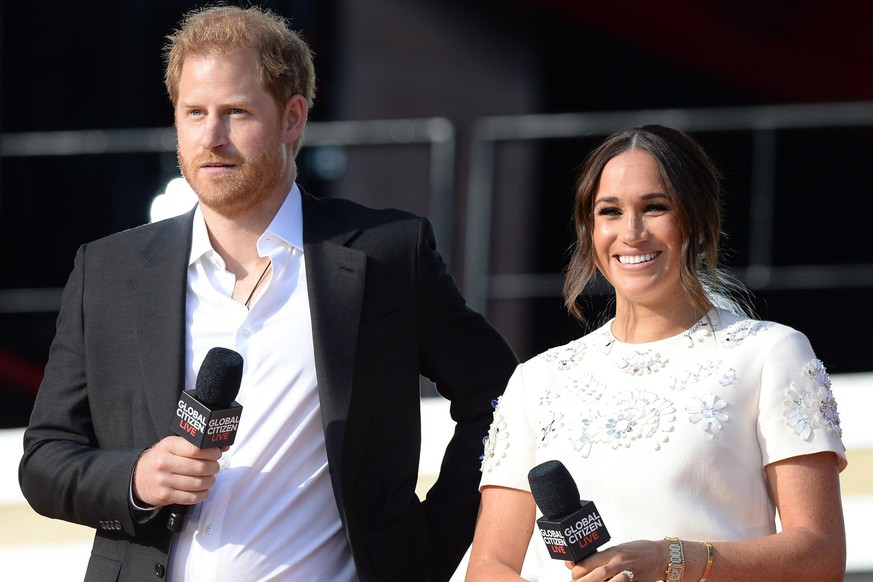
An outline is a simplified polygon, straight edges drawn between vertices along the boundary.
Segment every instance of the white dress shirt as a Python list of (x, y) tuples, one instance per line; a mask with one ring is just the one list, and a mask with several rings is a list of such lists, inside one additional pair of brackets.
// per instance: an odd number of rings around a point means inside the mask
[(195, 506), (184, 530), (176, 536), (170, 558), (169, 578), (172, 582), (206, 580), (211, 581), (344, 581), (357, 579), (350, 550), (341, 525), (329, 477), (317, 386), (303, 248), (301, 194), (296, 183), (269, 227), (258, 241), (259, 254), (272, 260), (272, 272), (263, 279), (249, 309), (232, 298), (235, 279), (209, 241), (205, 222), (199, 207), (195, 213), (188, 276), (186, 338), (186, 389), (194, 389), (197, 371), (209, 349), (219, 346), (238, 351), (245, 361), (238, 402), (244, 407), (234, 445), (221, 458), (221, 468), (207, 500)]

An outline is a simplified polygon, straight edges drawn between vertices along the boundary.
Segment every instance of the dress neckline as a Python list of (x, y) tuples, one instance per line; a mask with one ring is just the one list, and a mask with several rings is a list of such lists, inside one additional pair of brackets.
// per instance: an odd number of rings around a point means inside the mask
[(606, 337), (608, 346), (616, 345), (625, 346), (631, 349), (639, 349), (677, 339), (690, 337), (701, 330), (711, 333), (714, 323), (720, 319), (719, 310), (717, 307), (713, 307), (688, 328), (672, 335), (657, 339), (644, 342), (626, 342), (619, 339), (612, 333), (612, 326), (615, 321), (615, 317), (612, 318), (603, 325), (601, 329)]

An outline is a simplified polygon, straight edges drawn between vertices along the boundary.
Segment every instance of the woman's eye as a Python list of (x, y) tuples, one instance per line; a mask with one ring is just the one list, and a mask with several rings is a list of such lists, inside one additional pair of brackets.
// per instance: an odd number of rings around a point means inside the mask
[(646, 206), (646, 212), (651, 212), (660, 213), (667, 212), (669, 209), (667, 205), (658, 203), (659, 204), (650, 204)]
[(620, 216), (621, 212), (619, 208), (615, 207), (602, 207), (598, 209), (597, 214), (599, 216)]

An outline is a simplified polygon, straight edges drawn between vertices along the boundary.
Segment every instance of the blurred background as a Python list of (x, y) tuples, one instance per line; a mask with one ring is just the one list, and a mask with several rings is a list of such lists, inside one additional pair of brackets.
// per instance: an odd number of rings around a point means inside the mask
[[(289, 18), (314, 49), (320, 87), (298, 163), (302, 187), (315, 195), (345, 197), (376, 206), (394, 206), (429, 215), (435, 224), (443, 254), (471, 303), (490, 317), (523, 360), (586, 331), (565, 314), (560, 302), (561, 275), (572, 240), (570, 213), (574, 181), (585, 154), (606, 134), (622, 126), (661, 122), (689, 131), (703, 143), (724, 174), (728, 266), (750, 288), (758, 314), (804, 331), (831, 373), (844, 421), (850, 466), (843, 475), (844, 496), (855, 519), (873, 514), (873, 432), (860, 421), (851, 435), (846, 420), (873, 405), (872, 311), (868, 305), (873, 287), (873, 180), (869, 177), (873, 150), (873, 4), (862, 2), (754, 2), (750, 0), (690, 0), (583, 2), (576, 0), (289, 0), (255, 2)], [(153, 202), (178, 177), (171, 107), (163, 89), (161, 47), (182, 15), (202, 2), (171, 0), (34, 3), (6, 0), (0, 6), (0, 244), (7, 262), (0, 274), (0, 429), (7, 429), (0, 476), (14, 486), (21, 428), (26, 424), (54, 331), (61, 292), (79, 244), (149, 221)], [(31, 521), (1, 544), (22, 556), (25, 541), (64, 541), (66, 534), (28, 533)], [(873, 580), (873, 559), (867, 550), (850, 559), (850, 580)], [(0, 515), (29, 516), (13, 492)], [(607, 301), (596, 291), (590, 298), (590, 317), (596, 322)]]

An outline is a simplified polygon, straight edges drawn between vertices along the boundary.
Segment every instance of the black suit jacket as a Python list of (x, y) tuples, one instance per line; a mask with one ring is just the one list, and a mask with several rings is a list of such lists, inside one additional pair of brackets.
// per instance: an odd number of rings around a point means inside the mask
[[(479, 458), (492, 411), (491, 403), (502, 391), (517, 361), (506, 343), (481, 316), (469, 310), (437, 252), (428, 220), (397, 210), (374, 210), (340, 199), (319, 200), (303, 194), (304, 248), (318, 383), (331, 481), (340, 514), (361, 580), (448, 580), (471, 540), (478, 504)], [(152, 580), (165, 575), (171, 541), (164, 511), (144, 525), (136, 520), (128, 504), (130, 478), (137, 459), (145, 449), (167, 435), (184, 380), (186, 272), (193, 213), (123, 232), (80, 247), (65, 292), (45, 375), (25, 437), (19, 478), (24, 494), (36, 512), (97, 528), (86, 580)], [(451, 415), (457, 424), (437, 482), (422, 503), (415, 497), (420, 445), (420, 374), (432, 379), (443, 396), (451, 400)]]

